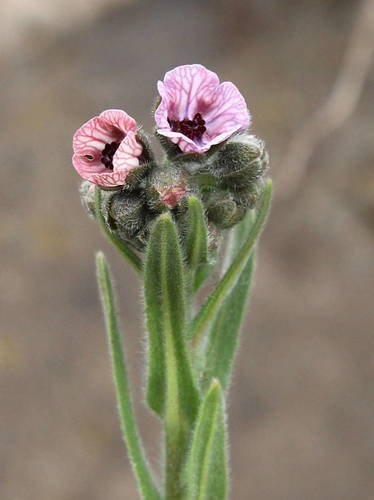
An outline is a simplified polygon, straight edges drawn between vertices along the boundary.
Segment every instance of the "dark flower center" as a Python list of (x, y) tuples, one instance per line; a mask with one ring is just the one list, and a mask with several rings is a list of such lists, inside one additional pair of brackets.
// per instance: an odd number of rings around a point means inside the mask
[(101, 161), (107, 169), (113, 170), (113, 157), (118, 148), (120, 144), (120, 142), (118, 141), (114, 141), (110, 143), (107, 143), (102, 151)]
[(168, 119), (168, 121), (172, 131), (179, 132), (183, 134), (192, 140), (196, 139), (200, 139), (206, 130), (205, 122), (200, 113), (196, 113), (192, 120), (185, 119), (181, 121)]

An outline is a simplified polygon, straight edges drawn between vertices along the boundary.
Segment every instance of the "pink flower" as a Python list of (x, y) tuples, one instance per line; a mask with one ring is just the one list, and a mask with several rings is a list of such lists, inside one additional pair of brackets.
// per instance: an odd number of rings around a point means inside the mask
[(235, 85), (230, 82), (219, 83), (219, 78), (215, 73), (198, 64), (180, 66), (166, 73), (164, 81), (158, 81), (158, 89), (162, 99), (155, 113), (155, 119), (158, 126), (158, 133), (167, 137), (185, 153), (203, 153), (209, 150), (212, 145), (221, 143), (237, 131), (247, 128), (250, 122), (250, 116), (244, 99)]
[(109, 187), (124, 185), (129, 172), (139, 166), (139, 157), (143, 151), (143, 146), (136, 140), (137, 125), (134, 119), (122, 110), (113, 109), (104, 111), (98, 116), (93, 118), (81, 126), (73, 136), (73, 146), (74, 154), (72, 160), (74, 167), (83, 178), (100, 186)]

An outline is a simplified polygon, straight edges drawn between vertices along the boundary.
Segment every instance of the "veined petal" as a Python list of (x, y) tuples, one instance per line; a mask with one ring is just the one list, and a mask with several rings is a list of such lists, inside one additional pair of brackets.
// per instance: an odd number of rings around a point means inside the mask
[(90, 177), (93, 174), (100, 174), (106, 170), (103, 164), (98, 160), (90, 160), (83, 156), (78, 154), (74, 154), (72, 160), (73, 165), (77, 171), (83, 178), (87, 180), (91, 180)]
[(224, 82), (217, 87), (212, 104), (204, 115), (208, 134), (212, 137), (218, 133), (223, 134), (234, 129), (244, 129), (248, 127), (250, 122), (250, 117), (245, 100), (235, 85), (230, 82)]
[(110, 187), (121, 186), (125, 184), (126, 172), (116, 172), (105, 169), (106, 171), (100, 174), (92, 174), (90, 181), (100, 186), (105, 187)]
[(143, 146), (137, 141), (135, 132), (130, 131), (125, 138), (121, 143), (113, 157), (113, 171), (118, 172), (127, 173), (138, 166), (139, 166), (139, 158), (143, 151)]
[(99, 117), (94, 117), (80, 127), (73, 136), (73, 149), (75, 153), (80, 155), (91, 156), (96, 159), (101, 153), (106, 143), (111, 142), (117, 138), (118, 134), (113, 135), (113, 126), (101, 118)]
[(156, 111), (156, 122), (163, 118), (163, 124), (158, 124), (165, 127), (165, 111), (168, 111), (166, 118), (176, 120), (191, 119), (196, 114), (198, 106), (203, 107), (209, 105), (214, 96), (215, 90), (219, 83), (218, 76), (213, 72), (198, 64), (180, 66), (166, 73), (163, 82), (158, 82), (158, 89), (163, 100)]
[(136, 121), (129, 115), (125, 111), (117, 109), (112, 109), (104, 111), (100, 114), (100, 118), (104, 119), (107, 123), (117, 128), (125, 134), (131, 131), (136, 132), (137, 128)]

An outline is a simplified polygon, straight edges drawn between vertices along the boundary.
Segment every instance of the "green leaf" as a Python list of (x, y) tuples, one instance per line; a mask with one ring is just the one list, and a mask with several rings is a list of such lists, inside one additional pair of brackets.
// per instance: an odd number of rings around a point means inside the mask
[[(252, 281), (255, 265), (253, 253), (249, 258), (238, 280), (233, 288), (222, 304), (215, 317), (212, 325), (210, 329), (207, 343), (204, 348), (203, 359), (205, 359), (204, 368), (204, 383), (208, 384), (212, 378), (217, 378), (220, 382), (223, 389), (227, 387), (234, 358), (239, 339), (240, 331)], [(230, 265), (249, 232), (254, 220), (254, 216), (253, 211), (250, 211), (244, 220), (233, 229), (230, 242), (227, 251)]]
[(199, 198), (192, 196), (186, 199), (187, 210), (182, 219), (181, 224), (181, 233), (182, 233), (187, 266), (191, 273), (189, 281), (191, 294), (197, 290), (209, 275), (213, 266), (211, 261), (209, 261), (208, 250), (208, 230), (203, 205)]
[(155, 224), (148, 243), (145, 265), (144, 278), (144, 289), (148, 337), (148, 358), (147, 399), (149, 406), (157, 413), (163, 416), (166, 406), (172, 405), (176, 420), (181, 418), (193, 421), (198, 405), (198, 394), (193, 379), (184, 339), (186, 307), (185, 290), (185, 281), (182, 254), (175, 225), (168, 215), (161, 215)]
[(198, 345), (202, 334), (209, 323), (214, 317), (218, 309), (231, 289), (238, 279), (248, 260), (253, 251), (259, 237), (264, 227), (270, 209), (272, 196), (272, 185), (271, 180), (268, 180), (265, 185), (258, 213), (255, 221), (248, 236), (237, 255), (214, 290), (204, 303), (200, 310), (197, 314), (191, 326), (190, 335), (195, 345)]
[(206, 394), (200, 408), (192, 438), (192, 442), (185, 468), (184, 477), (186, 484), (186, 500), (225, 500), (227, 497), (228, 483), (228, 475), (226, 442), (225, 413), (223, 399), (220, 385), (218, 381), (214, 380)]
[(154, 482), (145, 458), (143, 449), (139, 435), (132, 406), (132, 401), (119, 328), (114, 299), (114, 294), (108, 267), (104, 256), (100, 251), (96, 257), (97, 275), (100, 292), (108, 337), (109, 349), (112, 363), (112, 367), (117, 399), (122, 433), (127, 447), (129, 458), (141, 492), (143, 500), (160, 500), (160, 496)]
[(110, 230), (107, 226), (101, 212), (101, 203), (102, 205), (101, 196), (101, 189), (97, 186), (95, 186), (95, 212), (96, 218), (102, 230), (109, 240), (117, 249), (120, 253), (125, 259), (133, 268), (138, 274), (142, 274), (142, 261), (138, 255), (134, 252), (130, 246), (120, 239), (114, 234)]
[(188, 205), (188, 209), (185, 218), (185, 222), (186, 230), (184, 238), (187, 261), (188, 266), (193, 269), (197, 269), (201, 265), (207, 263), (208, 257), (208, 240), (206, 220), (202, 203), (197, 197), (191, 196), (186, 201)]
[(168, 215), (161, 215), (155, 224), (148, 243), (144, 275), (144, 288), (148, 335), (148, 359), (147, 400), (150, 407), (164, 419), (166, 443), (166, 499), (178, 500), (182, 497), (180, 475), (187, 444), (188, 433), (194, 422), (199, 402), (199, 395), (195, 385), (185, 343), (186, 312), (185, 281), (182, 254), (175, 225)]

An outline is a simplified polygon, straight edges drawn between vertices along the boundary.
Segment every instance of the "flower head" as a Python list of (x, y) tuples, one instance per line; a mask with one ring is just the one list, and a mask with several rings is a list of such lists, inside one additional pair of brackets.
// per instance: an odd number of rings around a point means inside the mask
[(124, 185), (129, 172), (139, 166), (139, 158), (143, 151), (143, 146), (136, 140), (137, 125), (134, 119), (122, 110), (113, 109), (104, 111), (98, 116), (93, 118), (81, 126), (73, 136), (73, 146), (74, 154), (72, 160), (74, 167), (83, 178), (100, 186), (109, 187)]
[(155, 113), (155, 119), (158, 126), (158, 133), (167, 137), (185, 153), (203, 153), (209, 150), (212, 145), (221, 143), (237, 131), (247, 128), (250, 122), (250, 116), (244, 98), (234, 84), (230, 82), (220, 83), (217, 75), (203, 66), (198, 64), (180, 66), (166, 73), (163, 81), (158, 81), (158, 89), (161, 97), (161, 101)]

